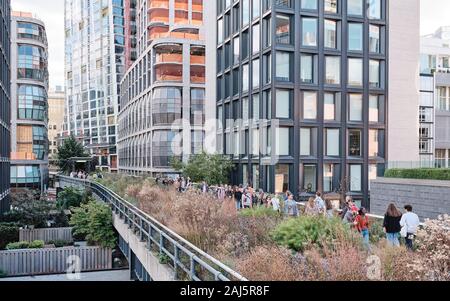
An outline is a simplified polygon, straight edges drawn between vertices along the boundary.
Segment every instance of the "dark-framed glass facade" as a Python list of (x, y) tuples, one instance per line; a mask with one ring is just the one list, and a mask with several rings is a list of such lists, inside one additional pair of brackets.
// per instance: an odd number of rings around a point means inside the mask
[[(324, 0), (272, 1), (256, 0), (248, 3), (217, 1), (217, 21), (221, 28), (218, 32), (217, 55), (217, 97), (217, 107), (221, 108), (218, 118), (222, 126), (218, 131), (219, 137), (245, 137), (248, 131), (252, 151), (236, 154), (236, 150), (245, 150), (245, 140), (225, 139), (219, 151), (232, 156), (237, 168), (232, 177), (234, 184), (242, 184), (243, 179), (259, 180), (254, 184), (270, 192), (289, 189), (300, 199), (307, 199), (317, 191), (352, 196), (369, 208), (369, 178), (374, 178), (373, 166), (382, 166), (386, 160), (387, 89), (388, 27), (387, 13), (388, 0)], [(245, 99), (249, 104), (249, 111), (258, 110), (260, 118), (236, 125), (236, 120), (242, 116), (241, 112), (226, 113), (226, 108)], [(259, 37), (254, 37), (254, 26), (260, 24)], [(262, 9), (261, 14), (253, 15), (254, 6)], [(236, 75), (237, 79), (227, 83), (227, 78)], [(383, 173), (382, 168), (376, 168), (377, 176)], [(260, 152), (255, 152), (256, 144), (260, 144)], [(226, 50), (234, 44), (232, 53)], [(256, 53), (247, 49), (260, 49)], [(234, 65), (225, 64), (232, 60)], [(253, 175), (258, 167), (257, 176)]]
[(10, 209), (10, 140), (10, 135), (11, 131), (10, 127), (11, 115), (10, 109), (11, 105), (10, 93), (11, 69), (11, 53), (10, 49), (11, 39), (10, 33), (11, 21), (10, 0), (0, 1), (0, 215)]

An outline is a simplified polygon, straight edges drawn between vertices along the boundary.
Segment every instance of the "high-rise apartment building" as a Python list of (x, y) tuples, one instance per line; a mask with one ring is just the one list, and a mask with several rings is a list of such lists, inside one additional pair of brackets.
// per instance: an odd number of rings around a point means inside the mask
[(420, 112), (420, 146), (421, 166), (426, 167), (450, 168), (450, 27), (441, 27), (433, 34), (421, 37), (421, 67), (420, 71), (421, 81), (420, 91), (421, 95)]
[(120, 0), (105, 1), (95, 0), (65, 0), (65, 26), (66, 38), (65, 42), (66, 90), (65, 124), (62, 136), (74, 135), (90, 151), (91, 155), (98, 159), (98, 167), (113, 172), (117, 171), (117, 126), (119, 83), (125, 71), (126, 62), (125, 47), (126, 41), (125, 22), (124, 18), (126, 1)]
[(168, 175), (174, 173), (170, 163), (172, 158), (188, 159), (190, 154), (195, 154), (203, 151), (205, 115), (205, 29), (203, 25), (204, 15), (204, 0), (137, 0), (136, 17), (137, 30), (136, 39), (137, 59), (124, 76), (121, 85), (119, 124), (119, 171), (138, 174)]
[(47, 95), (49, 78), (48, 69), (48, 46), (45, 26), (43, 22), (33, 17), (32, 13), (18, 12), (13, 12), (11, 27), (11, 148), (11, 188), (30, 188), (45, 191), (48, 184), (48, 131), (47, 127), (48, 117), (48, 99)]
[(49, 155), (50, 159), (57, 159), (58, 140), (58, 136), (63, 130), (64, 117), (65, 95), (64, 87), (58, 86), (49, 90), (48, 97), (48, 110), (49, 114), (48, 123), (49, 150)]
[(300, 1), (242, 0), (238, 1), (218, 0), (216, 13), (217, 35), (217, 71), (216, 92), (218, 125), (217, 148), (232, 157), (237, 168), (232, 177), (233, 184), (252, 183), (254, 187), (277, 193), (289, 190), (304, 201), (320, 190), (333, 200), (342, 200), (343, 195), (350, 195), (369, 208), (370, 180), (382, 175), (388, 162), (418, 160), (417, 133), (418, 76), (414, 73), (418, 68), (419, 46), (419, 1), (394, 0), (306, 0)]
[(10, 0), (0, 2), (0, 214), (1, 214), (9, 210), (10, 206), (10, 130), (10, 118), (11, 120), (10, 109), (11, 102), (10, 93), (10, 69), (11, 64), (10, 60), (11, 52), (10, 54), (11, 33), (10, 29), (11, 25), (10, 4)]

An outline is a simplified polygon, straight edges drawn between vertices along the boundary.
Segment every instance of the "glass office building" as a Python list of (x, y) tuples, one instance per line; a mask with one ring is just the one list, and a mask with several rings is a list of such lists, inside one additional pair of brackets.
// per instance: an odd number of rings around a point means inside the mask
[(27, 188), (39, 190), (43, 193), (48, 188), (48, 98), (47, 94), (49, 77), (48, 70), (48, 46), (45, 26), (43, 22), (33, 17), (32, 13), (18, 12), (12, 12), (11, 30), (12, 44), (11, 49), (12, 53), (11, 68), (12, 75), (11, 92), (11, 188)]
[[(97, 166), (105, 171), (117, 172), (117, 115), (119, 111), (118, 101), (120, 80), (125, 72), (126, 61), (125, 48), (126, 41), (124, 0), (65, 0), (65, 38), (66, 93), (65, 122), (62, 138), (73, 135), (85, 146), (97, 161)], [(132, 6), (131, 1), (126, 1), (128, 15)]]
[(136, 9), (136, 39), (137, 59), (125, 74), (121, 84), (118, 149), (119, 153), (119, 171), (134, 174), (171, 175), (175, 173), (171, 166), (171, 159), (176, 158), (188, 160), (190, 154), (195, 154), (203, 151), (205, 115), (205, 56), (203, 0), (139, 0)]
[(10, 28), (11, 24), (10, 5), (10, 0), (0, 2), (0, 176), (0, 214), (1, 214), (9, 210), (10, 204), (10, 176), (9, 178), (10, 170), (10, 107), (11, 103), (10, 92), (10, 81), (11, 69), (10, 54), (11, 33)]
[(383, 174), (387, 157), (388, 55), (389, 47), (388, 0), (319, 0), (285, 1), (257, 0), (217, 0), (217, 90), (218, 149), (231, 156), (237, 168), (231, 177), (234, 184), (247, 183), (270, 192), (279, 193), (289, 190), (304, 201), (320, 190), (332, 200), (340, 200), (345, 195), (350, 195), (368, 207), (369, 180)]

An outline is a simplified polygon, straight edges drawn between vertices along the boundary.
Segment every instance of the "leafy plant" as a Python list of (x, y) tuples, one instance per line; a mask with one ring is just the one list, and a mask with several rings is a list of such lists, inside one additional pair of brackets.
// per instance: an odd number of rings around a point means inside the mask
[(166, 265), (170, 263), (171, 262), (171, 258), (166, 254), (164, 253), (160, 253), (158, 257), (160, 265), (161, 264)]
[(377, 244), (378, 242), (386, 237), (386, 235), (384, 231), (383, 224), (379, 220), (375, 220), (373, 219), (371, 220), (370, 221), (370, 230), (369, 228), (370, 236), (370, 242), (373, 244)]
[(0, 250), (1, 250), (5, 249), (8, 244), (19, 240), (19, 228), (16, 224), (12, 223), (0, 223)]
[(229, 182), (229, 176), (233, 166), (231, 160), (227, 157), (217, 154), (208, 154), (204, 152), (201, 154), (195, 155), (191, 157), (187, 164), (177, 159), (172, 160), (171, 165), (176, 170), (183, 173), (183, 175), (190, 178), (194, 182), (202, 182), (204, 181), (211, 185), (217, 185)]
[(69, 163), (69, 158), (82, 157), (88, 157), (90, 156), (85, 150), (82, 144), (78, 142), (74, 136), (69, 136), (71, 137), (66, 138), (62, 144), (58, 148), (58, 153), (57, 157), (58, 163), (59, 168), (64, 172), (70, 172), (72, 168)]
[(352, 241), (354, 236), (350, 229), (345, 225), (343, 224), (341, 220), (336, 218), (332, 219), (328, 219), (321, 216), (320, 217), (312, 216), (301, 216), (303, 217), (289, 219), (279, 224), (272, 233), (272, 237), (277, 244), (298, 252), (303, 252), (312, 246), (316, 246), (322, 248), (327, 247), (332, 248), (334, 247), (333, 243), (342, 238)]
[(435, 180), (445, 180), (450, 181), (450, 169), (445, 169), (423, 168), (419, 169), (390, 169), (385, 172), (385, 177), (390, 178), (418, 179)]
[(58, 194), (58, 198), (57, 207), (62, 210), (66, 210), (71, 208), (74, 207), (79, 207), (83, 203), (88, 203), (92, 198), (90, 194), (90, 192), (84, 191), (84, 192), (74, 188), (70, 187), (69, 187), (67, 188), (66, 188)]
[(73, 235), (80, 236), (84, 236), (89, 244), (109, 248), (114, 248), (116, 243), (116, 236), (113, 229), (112, 212), (109, 206), (93, 201), (92, 201), (87, 204), (82, 204), (80, 208), (74, 208), (72, 217), (69, 224), (74, 227)]
[(26, 241), (16, 242), (8, 244), (6, 248), (8, 250), (30, 249), (40, 249), (44, 248), (45, 243), (41, 240), (37, 240), (32, 242), (31, 243)]
[(44, 248), (45, 244), (45, 242), (41, 240), (36, 240), (34, 241), (29, 244), (29, 248), (32, 249), (39, 249)]

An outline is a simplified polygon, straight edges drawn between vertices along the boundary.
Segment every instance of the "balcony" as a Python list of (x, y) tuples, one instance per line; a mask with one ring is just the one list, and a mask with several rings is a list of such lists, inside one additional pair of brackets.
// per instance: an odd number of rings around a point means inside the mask
[(205, 66), (191, 65), (191, 70), (190, 79), (191, 83), (196, 84), (204, 84), (205, 82)]
[(156, 65), (155, 68), (155, 78), (156, 82), (182, 82), (183, 80), (183, 65), (181, 64), (163, 64), (161, 65)]

